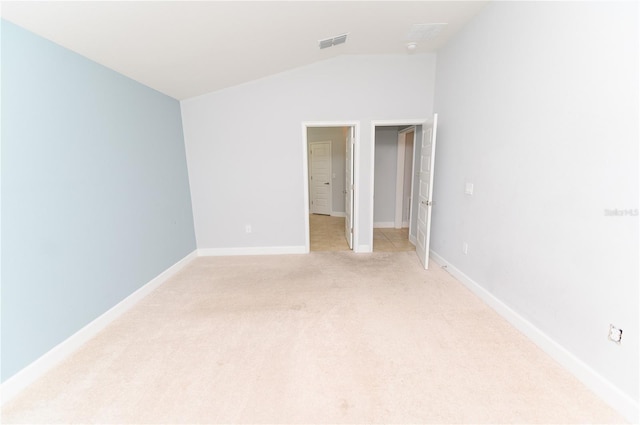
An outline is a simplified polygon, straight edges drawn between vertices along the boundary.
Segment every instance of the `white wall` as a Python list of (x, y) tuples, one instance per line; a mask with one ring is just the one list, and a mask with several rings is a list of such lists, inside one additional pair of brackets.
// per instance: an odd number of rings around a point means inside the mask
[(398, 127), (376, 127), (375, 134), (375, 157), (374, 180), (374, 227), (393, 227), (395, 219), (396, 187), (397, 161)]
[(325, 141), (331, 141), (331, 151), (332, 183), (331, 187), (332, 193), (332, 215), (339, 215), (345, 213), (345, 197), (344, 193), (345, 185), (345, 143), (347, 135), (347, 127), (309, 127), (307, 133), (307, 139), (308, 143)]
[(3, 396), (7, 396), (29, 381), (50, 351), (61, 353), (60, 345), (84, 332), (130, 296), (196, 248), (179, 102), (9, 22), (2, 20), (0, 24), (2, 47), (1, 175), (2, 183), (2, 245), (1, 350), (2, 365)]
[[(355, 206), (358, 217), (356, 235), (359, 250), (370, 248), (370, 203), (371, 144), (370, 124), (371, 120), (424, 118), (432, 114), (435, 54), (386, 56), (344, 56), (181, 102), (197, 243), (199, 249), (261, 247), (304, 247), (305, 231), (302, 122), (358, 120), (361, 124), (356, 156), (361, 160), (356, 165), (356, 182), (360, 203)], [(245, 224), (251, 224), (253, 233), (245, 233)]]
[[(634, 401), (637, 413), (638, 387), (638, 282), (638, 215), (606, 216), (608, 209), (638, 210), (639, 71), (638, 62), (638, 2), (492, 2), (453, 40), (438, 55), (435, 109), (440, 117), (435, 175), (432, 249), (506, 305)], [(610, 322), (624, 329), (621, 346), (606, 340)], [(466, 181), (476, 185), (473, 197), (463, 194)], [(461, 254), (463, 240), (469, 243), (468, 255)]]

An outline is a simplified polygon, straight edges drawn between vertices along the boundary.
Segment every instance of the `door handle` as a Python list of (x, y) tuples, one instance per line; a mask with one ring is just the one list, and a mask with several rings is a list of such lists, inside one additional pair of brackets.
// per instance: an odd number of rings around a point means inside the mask
[(330, 185), (330, 183), (328, 182), (323, 183), (326, 185)]
[(421, 204), (428, 206), (432, 205), (432, 202), (426, 201), (421, 201)]

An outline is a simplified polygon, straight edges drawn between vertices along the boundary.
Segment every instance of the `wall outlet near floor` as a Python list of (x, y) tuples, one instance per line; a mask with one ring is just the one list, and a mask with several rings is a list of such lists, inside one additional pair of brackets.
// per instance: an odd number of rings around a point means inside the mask
[(617, 328), (612, 324), (610, 324), (608, 339), (618, 344), (622, 343), (621, 342), (622, 334), (622, 329)]
[(250, 224), (246, 224), (248, 225), (245, 225), (245, 232), (247, 233), (251, 233), (252, 231), (251, 225)]
[(465, 256), (468, 252), (468, 244), (467, 242), (463, 242), (462, 247), (462, 251), (464, 255), (465, 253)]

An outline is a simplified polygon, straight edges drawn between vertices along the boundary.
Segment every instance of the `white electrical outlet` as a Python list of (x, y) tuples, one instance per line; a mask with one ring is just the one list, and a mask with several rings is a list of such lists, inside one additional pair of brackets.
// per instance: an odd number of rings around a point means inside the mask
[(245, 232), (247, 233), (251, 233), (252, 231), (251, 225), (247, 224), (246, 226), (245, 224)]
[(616, 328), (614, 325), (610, 324), (608, 339), (618, 344), (622, 343), (621, 342), (622, 334), (622, 329)]
[(465, 256), (468, 252), (468, 244), (467, 242), (463, 242), (462, 247), (462, 251), (464, 255), (465, 253)]

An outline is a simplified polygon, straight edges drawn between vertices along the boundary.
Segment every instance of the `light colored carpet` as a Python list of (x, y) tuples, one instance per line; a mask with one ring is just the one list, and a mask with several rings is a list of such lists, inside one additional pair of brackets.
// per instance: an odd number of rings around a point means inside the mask
[(320, 252), (307, 255), (283, 256), (199, 258), (3, 408), (2, 423), (475, 423), (624, 423), (623, 419), (437, 265), (428, 271), (421, 270), (413, 252), (360, 254), (348, 252)]

